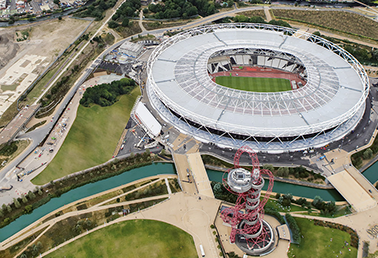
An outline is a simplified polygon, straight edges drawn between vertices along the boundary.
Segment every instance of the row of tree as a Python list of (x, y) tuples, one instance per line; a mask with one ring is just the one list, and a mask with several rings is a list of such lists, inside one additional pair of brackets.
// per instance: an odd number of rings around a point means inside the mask
[(300, 244), (302, 235), (299, 227), (297, 224), (296, 220), (288, 213), (286, 213), (285, 216), (287, 223), (290, 228), (292, 234), (293, 240), (295, 243)]
[(329, 216), (334, 214), (337, 210), (337, 209), (336, 205), (334, 201), (325, 202), (320, 196), (315, 196), (312, 202), (308, 202), (305, 198), (294, 199), (292, 194), (289, 193), (280, 195), (282, 194), (277, 193), (275, 197), (281, 205), (285, 207), (290, 207), (291, 203), (295, 203), (299, 205), (304, 208), (310, 209), (312, 207), (311, 206), (319, 210), (320, 210), (321, 214), (324, 215)]
[(79, 103), (86, 107), (93, 103), (102, 106), (109, 106), (113, 104), (117, 101), (118, 96), (130, 93), (136, 84), (134, 80), (126, 78), (124, 78), (119, 81), (114, 81), (110, 83), (106, 83), (102, 84), (89, 88), (88, 87)]
[(138, 15), (137, 9), (138, 11), (141, 7), (141, 1), (139, 0), (127, 0), (129, 1), (125, 1), (117, 10), (116, 13), (112, 16), (112, 20), (121, 22), (127, 17), (134, 17)]
[(101, 20), (105, 17), (103, 15), (105, 11), (111, 8), (116, 4), (117, 0), (97, 0), (88, 6), (83, 7), (79, 9), (78, 13), (75, 14), (75, 16), (80, 17), (93, 17), (97, 19), (95, 20)]
[[(23, 205), (25, 205), (24, 213), (30, 213), (33, 209), (32, 205), (26, 205), (30, 200), (34, 200), (36, 197), (35, 193), (33, 191), (29, 191), (26, 195), (23, 195), (19, 198), (13, 198), (13, 203), (11, 204), (5, 205), (7, 204), (3, 204), (0, 210), (0, 217), (2, 217), (7, 214), (10, 214), (13, 210), (14, 209), (18, 209)], [(41, 189), (37, 187), (36, 192), (40, 195), (44, 194), (43, 193)], [(8, 219), (9, 221), (9, 218), (5, 218)]]
[(151, 17), (158, 19), (183, 18), (187, 18), (198, 14), (202, 16), (207, 16), (216, 13), (217, 11), (213, 1), (199, 0), (164, 0), (160, 3), (156, 4), (150, 4), (148, 7), (148, 12), (155, 13)]
[(288, 23), (282, 20), (272, 20), (268, 22), (267, 22), (260, 16), (256, 16), (248, 17), (244, 15), (238, 15), (234, 17), (231, 19), (235, 22), (241, 22), (256, 23), (260, 23), (276, 25), (280, 26), (285, 27), (291, 28), (291, 25)]

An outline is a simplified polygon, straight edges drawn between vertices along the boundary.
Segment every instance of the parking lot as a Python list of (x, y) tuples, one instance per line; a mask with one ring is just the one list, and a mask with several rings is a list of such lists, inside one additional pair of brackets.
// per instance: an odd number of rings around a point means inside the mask
[[(127, 155), (131, 153), (144, 153), (149, 144), (153, 143), (155, 141), (149, 137), (142, 127), (135, 123), (135, 122), (131, 117), (127, 124), (125, 129), (126, 133), (123, 139), (122, 138), (122, 143), (118, 153), (116, 157)], [(157, 146), (148, 148), (151, 153), (159, 153), (162, 149), (162, 145), (157, 144)]]

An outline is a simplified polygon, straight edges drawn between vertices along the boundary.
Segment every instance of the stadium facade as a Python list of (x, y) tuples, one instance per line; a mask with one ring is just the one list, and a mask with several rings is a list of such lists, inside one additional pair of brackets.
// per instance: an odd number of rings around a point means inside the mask
[[(361, 64), (347, 52), (333, 43), (314, 35), (288, 28), (264, 24), (239, 24), (233, 23), (202, 26), (178, 34), (165, 41), (154, 50), (148, 62), (147, 94), (153, 107), (164, 120), (173, 125), (183, 133), (188, 134), (205, 143), (213, 143), (221, 147), (236, 148), (246, 145), (257, 151), (276, 153), (295, 151), (324, 146), (345, 136), (357, 126), (365, 111), (365, 102), (369, 92), (369, 83), (368, 78)], [(303, 83), (292, 82), (292, 90), (280, 92), (252, 92), (233, 89), (216, 84), (212, 79), (212, 74), (231, 71), (238, 66), (273, 68), (295, 74)]]

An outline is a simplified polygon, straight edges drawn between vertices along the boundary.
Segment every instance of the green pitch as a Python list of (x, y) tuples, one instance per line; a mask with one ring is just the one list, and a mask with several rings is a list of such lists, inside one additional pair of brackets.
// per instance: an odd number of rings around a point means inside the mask
[(240, 90), (258, 92), (274, 92), (287, 91), (291, 90), (291, 84), (288, 79), (276, 78), (267, 78), (249, 77), (227, 76), (220, 76), (216, 78), (216, 83), (223, 86)]

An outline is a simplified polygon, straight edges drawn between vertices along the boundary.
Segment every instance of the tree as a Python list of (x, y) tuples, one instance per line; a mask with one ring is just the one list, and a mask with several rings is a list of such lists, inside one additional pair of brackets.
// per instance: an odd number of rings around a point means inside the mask
[(11, 213), (12, 211), (12, 209), (10, 205), (8, 205), (6, 206), (8, 213)]
[(218, 182), (214, 185), (213, 189), (214, 191), (215, 196), (216, 195), (219, 195), (223, 193), (222, 186), (222, 184)]
[(13, 198), (13, 203), (14, 203), (16, 208), (20, 208), (21, 206), (20, 202), (15, 198)]
[(312, 203), (313, 206), (318, 209), (321, 209), (324, 202), (322, 198), (319, 196), (315, 196), (315, 197)]
[(36, 197), (34, 193), (35, 192), (29, 191), (27, 195), (29, 199), (33, 200), (34, 198), (35, 200), (35, 196)]
[(0, 217), (3, 217), (4, 215), (4, 213), (2, 209), (0, 209)]
[(7, 208), (6, 204), (3, 204), (2, 206), (2, 210), (4, 213), (7, 212)]
[(129, 19), (128, 18), (124, 18), (122, 22), (122, 26), (124, 27), (128, 27), (129, 25)]
[(28, 201), (28, 200), (25, 195), (22, 195), (22, 201), (23, 203), (27, 203)]
[(113, 29), (119, 27), (119, 24), (116, 22), (112, 20), (108, 22), (108, 24), (109, 28)]
[(289, 169), (286, 167), (280, 167), (277, 171), (277, 175), (281, 177), (288, 177), (289, 175)]
[(369, 148), (367, 149), (363, 152), (363, 159), (368, 160), (366, 159), (371, 159), (373, 155), (373, 151)]
[(41, 196), (43, 193), (41, 189), (42, 188), (37, 188), (38, 194), (39, 195)]
[(263, 169), (266, 169), (271, 171), (272, 173), (274, 170), (274, 166), (271, 164), (264, 164), (263, 167)]
[(25, 209), (24, 212), (27, 213), (31, 213), (33, 209), (33, 206), (31, 205), (27, 205), (26, 207), (25, 205)]

